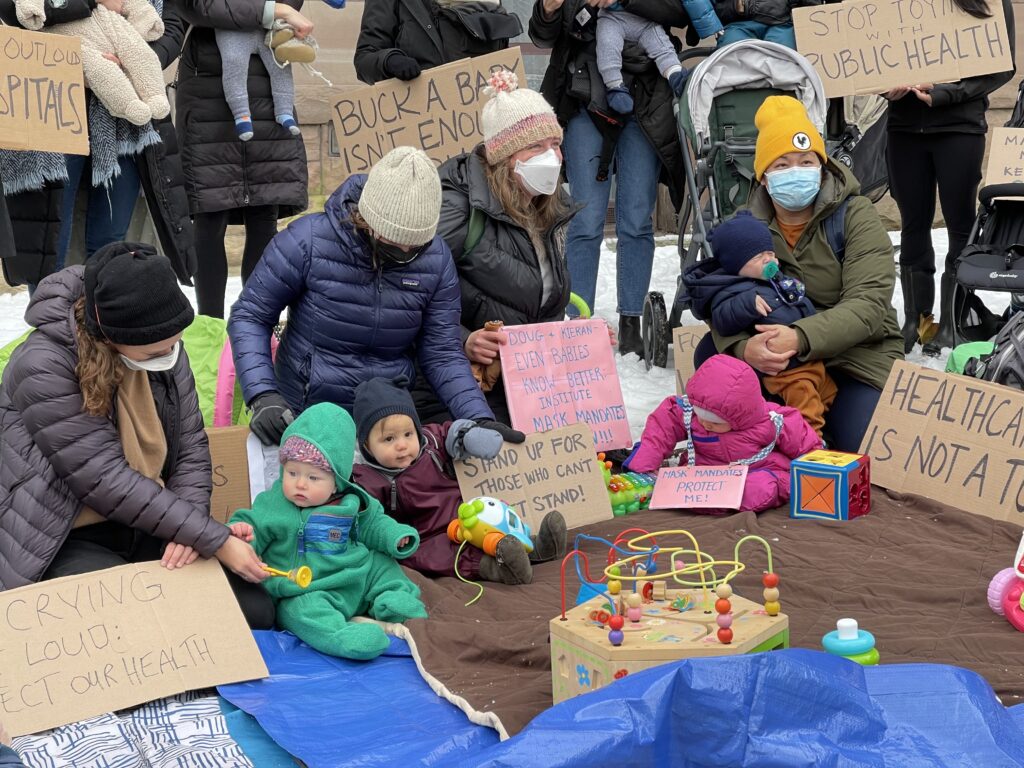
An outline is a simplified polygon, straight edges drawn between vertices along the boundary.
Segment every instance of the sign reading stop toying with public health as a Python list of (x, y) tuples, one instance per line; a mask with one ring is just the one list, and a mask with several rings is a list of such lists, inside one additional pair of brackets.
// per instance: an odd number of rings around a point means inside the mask
[[(810, 61), (822, 79), (827, 97), (881, 93), (894, 87), (919, 84), (953, 82), (968, 77), (1012, 70), (1011, 54), (1013, 42), (1009, 40), (1001, 4), (996, 0), (989, 3), (989, 18), (977, 18), (963, 12), (949, 0), (845, 0), (839, 3), (792, 9), (798, 51)], [(912, 93), (904, 98), (917, 98)]]

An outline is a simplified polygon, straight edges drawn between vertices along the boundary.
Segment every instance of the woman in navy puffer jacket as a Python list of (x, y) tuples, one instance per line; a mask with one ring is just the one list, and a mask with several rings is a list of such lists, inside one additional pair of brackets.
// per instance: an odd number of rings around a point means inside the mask
[[(245, 399), (253, 411), (251, 428), (266, 445), (277, 442), (293, 415), (318, 402), (333, 402), (351, 411), (356, 385), (374, 377), (414, 379), (414, 354), (418, 357), (423, 372), (454, 417), (490, 422), (494, 417), (471, 373), (459, 335), (461, 307), (458, 278), (448, 247), (435, 235), (441, 202), (440, 182), (432, 160), (416, 149), (401, 147), (391, 151), (372, 168), (370, 174), (350, 177), (328, 200), (324, 212), (303, 217), (275, 236), (233, 307), (228, 326), (237, 372)], [(288, 308), (288, 323), (274, 362), (271, 357), (270, 337), (284, 307)], [(522, 434), (499, 425), (506, 439), (522, 441)]]

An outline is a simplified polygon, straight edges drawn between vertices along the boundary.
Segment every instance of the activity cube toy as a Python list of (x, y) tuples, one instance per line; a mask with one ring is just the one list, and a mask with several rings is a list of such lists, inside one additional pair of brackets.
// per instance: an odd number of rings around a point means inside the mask
[(791, 461), (791, 488), (790, 517), (838, 520), (850, 520), (870, 512), (870, 460), (868, 456), (827, 450), (816, 450)]

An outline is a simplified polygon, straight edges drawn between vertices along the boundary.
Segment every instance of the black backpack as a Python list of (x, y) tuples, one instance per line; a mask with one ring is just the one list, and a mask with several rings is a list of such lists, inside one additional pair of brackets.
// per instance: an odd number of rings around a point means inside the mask
[(471, 0), (464, 2), (434, 4), (438, 32), (447, 58), (452, 61), (492, 53), (508, 48), (510, 39), (519, 36), (523, 31), (520, 19), (497, 3)]
[(981, 358), (973, 358), (965, 365), (964, 373), (973, 377), (1018, 389), (1024, 391), (1024, 311), (1019, 311), (1013, 314), (994, 339), (994, 348), (992, 353)]

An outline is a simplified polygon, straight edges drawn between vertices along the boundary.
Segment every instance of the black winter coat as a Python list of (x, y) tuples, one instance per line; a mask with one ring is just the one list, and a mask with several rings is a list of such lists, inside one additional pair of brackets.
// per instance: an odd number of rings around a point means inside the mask
[(37, 282), (52, 272), (56, 264), (58, 239), (61, 225), (61, 207), (64, 191), (62, 182), (49, 182), (42, 189), (25, 191), (5, 197), (10, 224), (10, 235), (13, 240), (8, 249), (0, 237), (0, 263), (5, 281), (12, 286)]
[(737, 10), (737, 0), (716, 0), (713, 4), (716, 14), (723, 25), (748, 20), (757, 22), (771, 26), (792, 23), (792, 8), (811, 6), (820, 4), (822, 0), (744, 0), (744, 9), (742, 13)]
[[(1015, 68), (1004, 72), (966, 78), (956, 82), (935, 84), (931, 92), (932, 106), (926, 105), (911, 92), (888, 105), (888, 132), (911, 133), (948, 133), (987, 134), (986, 112), (989, 105), (988, 96), (1010, 80), (1014, 76)], [(1005, 19), (1011, 57), (1015, 63), (1015, 24), (1011, 0), (1002, 0), (1002, 7)]]
[(220, 54), (216, 44), (214, 29), (261, 30), (264, 0), (182, 0), (182, 14), (192, 26), (178, 68), (175, 123), (182, 148), (185, 183), (192, 215), (254, 206), (279, 206), (278, 216), (282, 218), (301, 213), (308, 205), (308, 178), (304, 142), (276, 123), (269, 76), (258, 56), (252, 55), (248, 75), (248, 90), (255, 134), (252, 140), (245, 142), (238, 140), (232, 115), (224, 97)]
[(193, 547), (203, 556), (212, 556), (230, 535), (227, 528), (210, 517), (211, 461), (190, 364), (183, 350), (173, 370), (149, 376), (168, 446), (162, 475), (164, 487), (129, 468), (113, 418), (84, 414), (76, 370), (77, 354), (73, 305), (84, 293), (84, 267), (76, 266), (63, 270), (40, 283), (26, 314), (26, 321), (36, 329), (13, 353), (0, 383), (0, 591), (38, 581), (57, 554), (83, 504), (112, 521), (127, 525), (159, 538)]
[[(536, 0), (529, 24), (530, 38), (537, 47), (553, 49), (540, 91), (553, 107), (563, 126), (578, 114), (581, 107), (604, 116), (594, 120), (599, 129), (620, 118), (607, 107), (605, 88), (596, 65), (596, 31), (597, 11), (584, 0), (567, 0), (551, 20), (545, 17), (542, 0)], [(653, 62), (638, 45), (627, 43), (623, 51), (623, 79), (634, 100), (634, 115), (648, 140), (657, 153), (662, 165), (661, 181), (667, 185), (676, 208), (681, 206), (685, 174), (673, 105), (675, 100), (670, 87)], [(646, 19), (678, 28), (689, 26), (690, 21), (678, 0), (632, 0), (622, 4), (625, 9)]]

